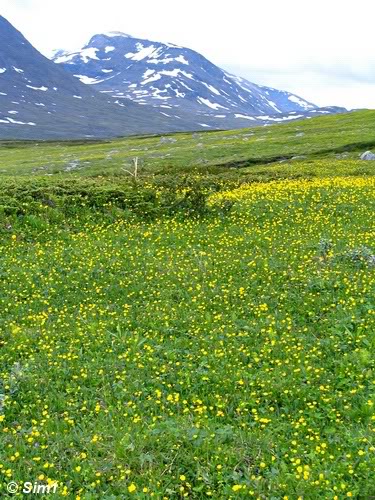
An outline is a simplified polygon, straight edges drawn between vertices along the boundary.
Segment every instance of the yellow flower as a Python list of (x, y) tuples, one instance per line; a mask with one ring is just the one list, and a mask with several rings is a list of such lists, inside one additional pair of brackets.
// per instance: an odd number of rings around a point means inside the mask
[(182, 481), (186, 481), (186, 476), (184, 475), (180, 475), (180, 480)]
[(240, 485), (234, 485), (232, 488), (233, 491), (236, 492), (240, 490), (241, 488), (242, 490), (242, 486)]
[(136, 491), (136, 487), (134, 483), (132, 483), (132, 484), (128, 486), (128, 489), (129, 493), (134, 493)]

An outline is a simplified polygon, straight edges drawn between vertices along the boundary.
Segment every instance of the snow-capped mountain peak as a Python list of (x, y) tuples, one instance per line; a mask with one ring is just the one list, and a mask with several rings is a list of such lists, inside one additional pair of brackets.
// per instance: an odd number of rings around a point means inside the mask
[(92, 37), (88, 44), (80, 51), (61, 54), (53, 60), (86, 84), (94, 85), (98, 90), (111, 96), (119, 103), (129, 100), (145, 105), (161, 108), (167, 116), (182, 111), (195, 114), (198, 123), (215, 122), (216, 126), (225, 127), (224, 121), (230, 117), (231, 121), (239, 126), (248, 126), (250, 121), (260, 122), (259, 117), (311, 112), (317, 109), (315, 105), (291, 93), (270, 88), (252, 83), (245, 79), (231, 74), (219, 68), (195, 51), (175, 45), (135, 38), (127, 35), (109, 37), (104, 33)]
[(131, 35), (125, 33), (120, 31), (112, 31), (108, 32), (105, 32), (100, 35), (105, 36), (111, 38), (119, 37), (126, 38), (131, 38)]

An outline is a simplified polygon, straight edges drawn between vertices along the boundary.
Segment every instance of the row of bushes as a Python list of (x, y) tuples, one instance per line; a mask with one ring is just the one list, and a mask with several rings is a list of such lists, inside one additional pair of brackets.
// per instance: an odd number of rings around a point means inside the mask
[[(144, 220), (151, 220), (161, 216), (170, 216), (178, 214), (184, 217), (208, 215), (221, 207), (209, 207), (207, 202), (211, 193), (222, 188), (218, 183), (209, 184), (196, 179), (184, 179), (179, 183), (167, 184), (144, 181), (133, 182), (126, 179), (102, 179), (98, 178), (88, 179), (81, 178), (69, 179), (27, 179), (23, 178), (7, 182), (3, 180), (0, 184), (0, 221), (6, 226), (11, 221), (31, 221), (35, 215), (51, 222), (57, 222), (63, 219), (79, 216), (84, 217), (96, 216), (100, 213), (106, 216), (115, 217), (135, 217)], [(223, 213), (228, 211), (228, 207), (224, 206)]]

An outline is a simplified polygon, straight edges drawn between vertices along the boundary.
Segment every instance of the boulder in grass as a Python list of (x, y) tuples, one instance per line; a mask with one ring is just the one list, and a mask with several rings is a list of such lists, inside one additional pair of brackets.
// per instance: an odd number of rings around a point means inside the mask
[(365, 160), (369, 161), (370, 160), (375, 161), (375, 154), (370, 151), (366, 151), (368, 152), (363, 153), (360, 157), (361, 160)]

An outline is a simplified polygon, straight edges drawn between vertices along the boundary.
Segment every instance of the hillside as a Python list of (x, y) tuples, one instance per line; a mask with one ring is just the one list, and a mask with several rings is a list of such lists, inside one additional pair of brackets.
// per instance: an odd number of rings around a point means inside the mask
[(130, 169), (133, 158), (138, 157), (141, 165), (141, 175), (147, 177), (151, 175), (172, 175), (196, 172), (238, 176), (253, 174), (260, 169), (277, 172), (281, 175), (288, 175), (293, 172), (295, 163), (304, 163), (304, 168), (314, 170), (313, 161), (318, 160), (320, 165), (325, 164), (331, 173), (335, 173), (335, 168), (347, 160), (355, 160), (359, 168), (373, 168), (371, 163), (359, 162), (359, 155), (368, 149), (375, 148), (375, 111), (364, 111), (347, 114), (321, 117), (295, 123), (231, 131), (192, 133), (183, 133), (172, 135), (127, 138), (101, 142), (41, 143), (25, 143), (21, 145), (3, 142), (0, 148), (0, 175), (25, 175), (42, 176), (64, 172), (70, 176), (123, 175), (123, 168)]
[(88, 137), (109, 137), (139, 133), (185, 130), (188, 125), (184, 120), (172, 121), (167, 119), (159, 112), (149, 107), (145, 108), (129, 101), (122, 108), (115, 104), (113, 100), (85, 85), (43, 56), (5, 19), (0, 16), (0, 138), (23, 139), (32, 139)]

